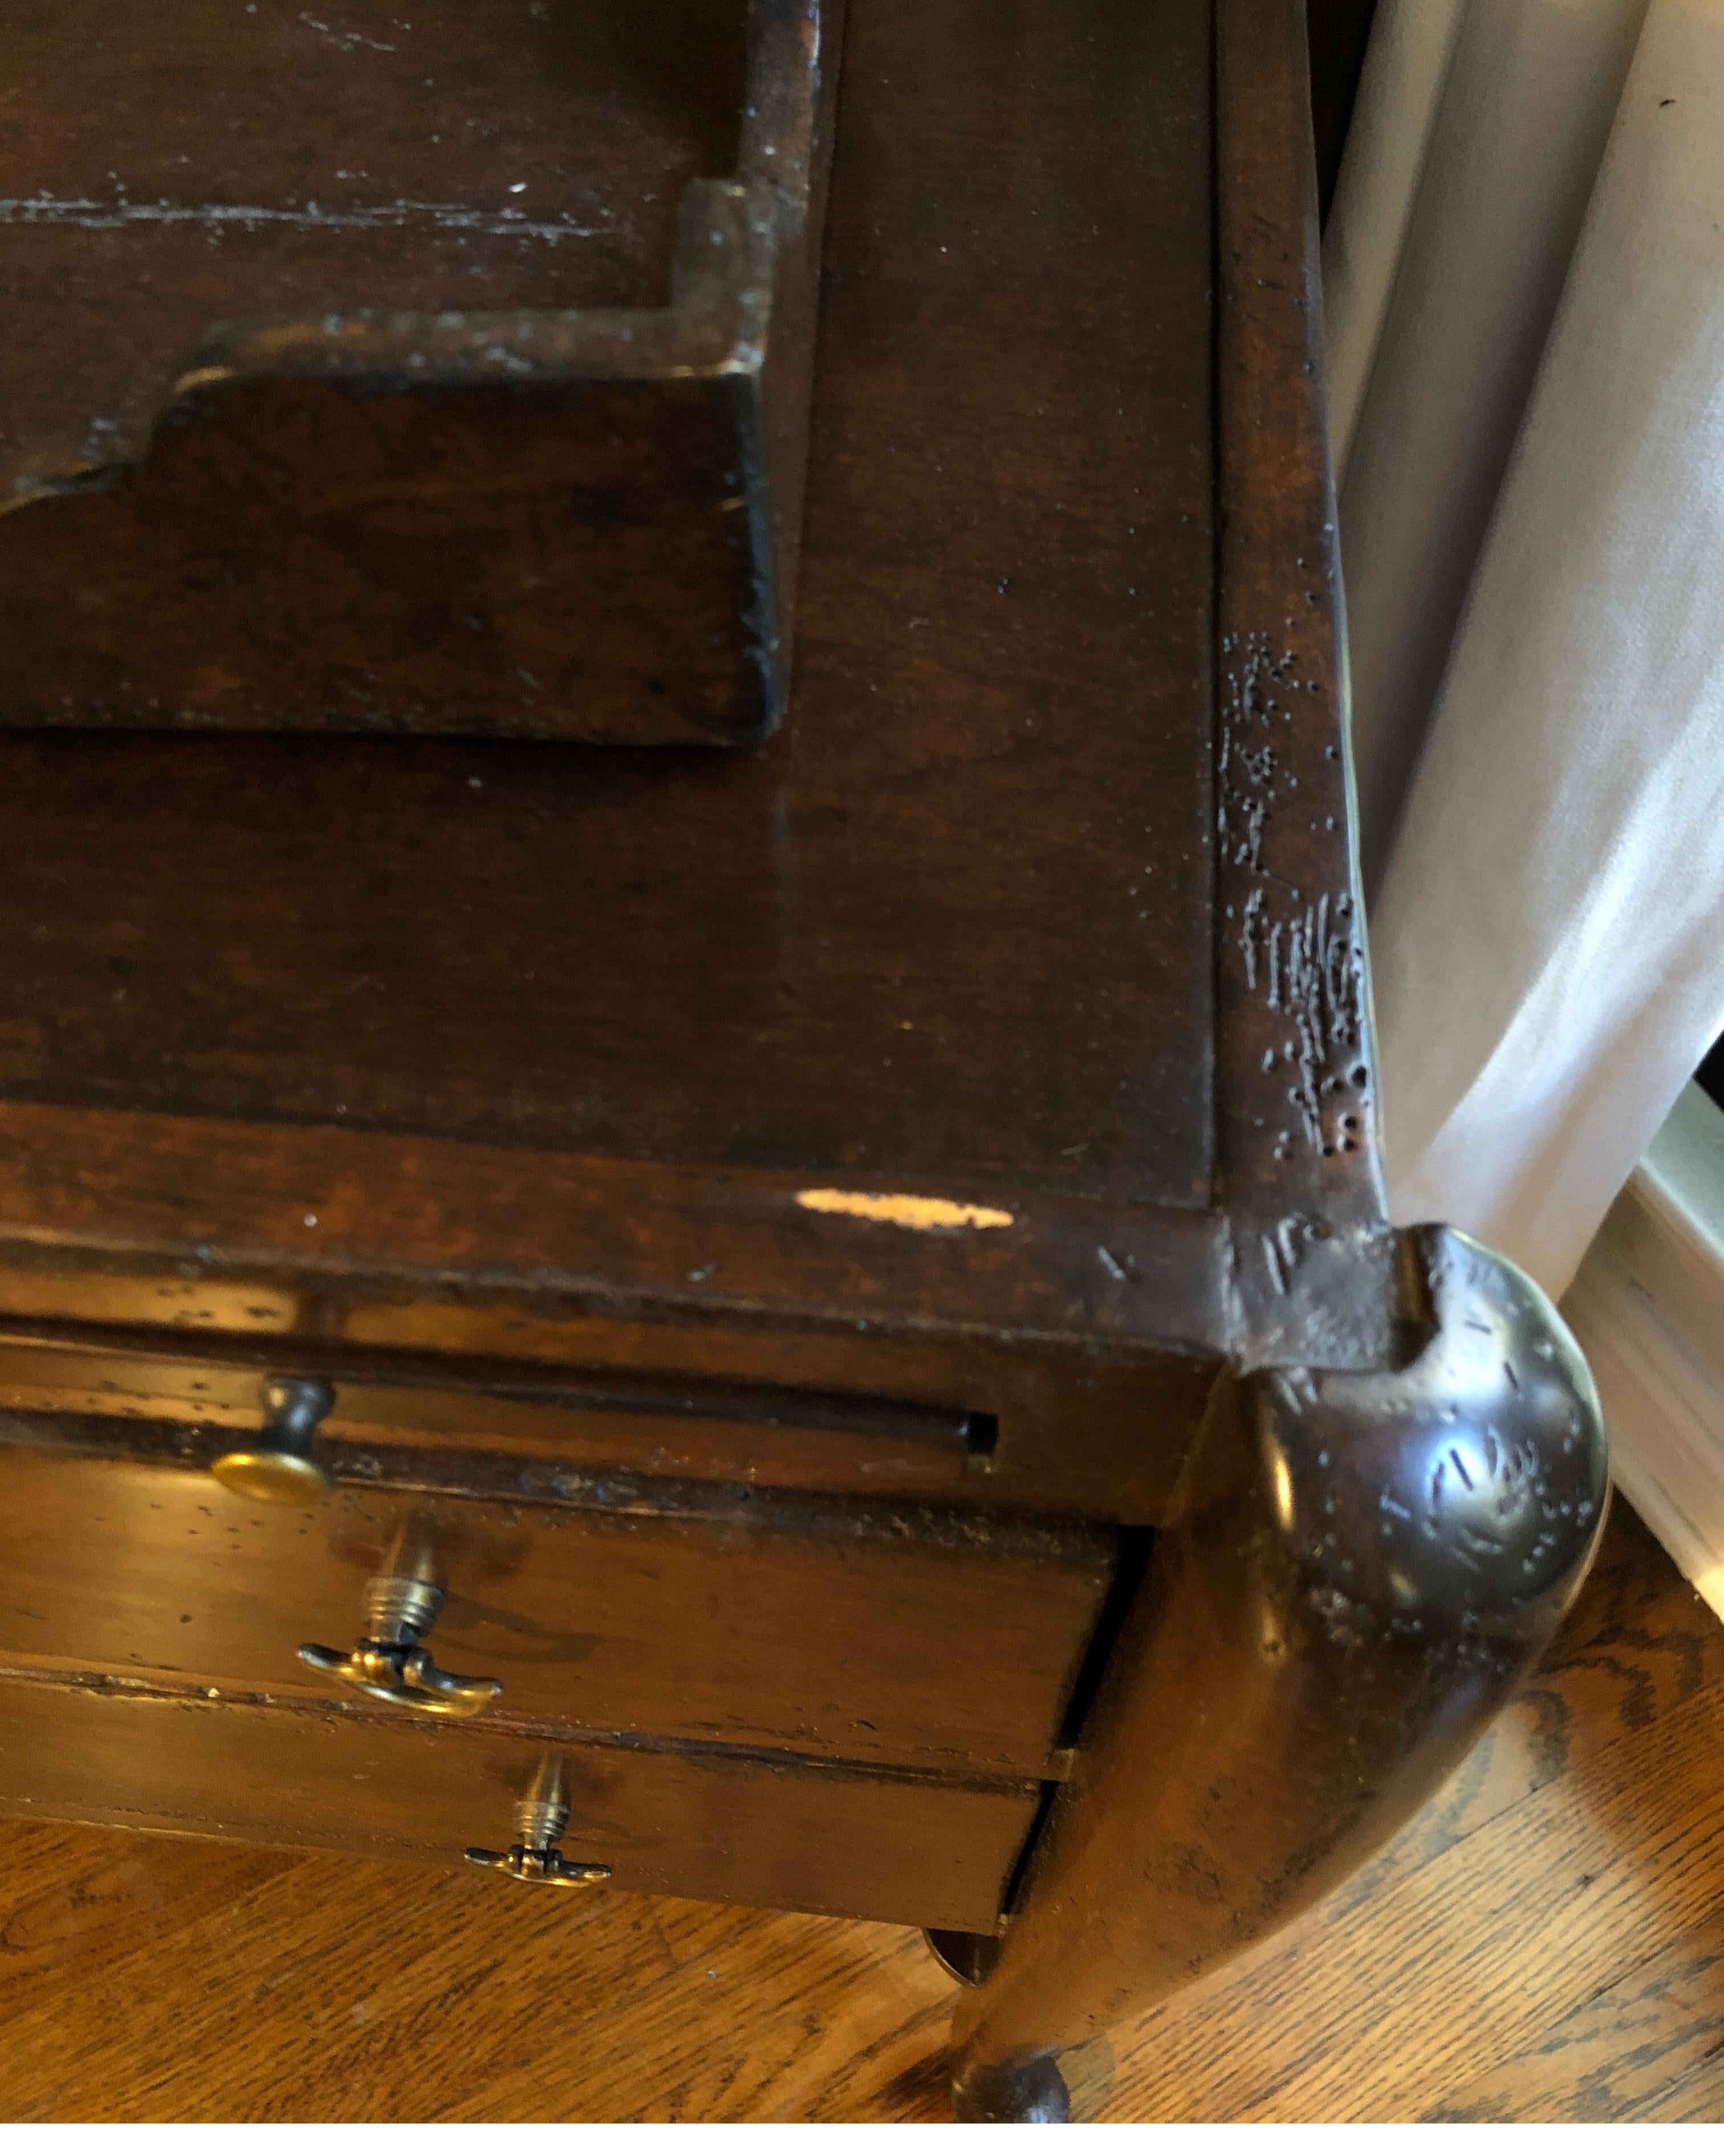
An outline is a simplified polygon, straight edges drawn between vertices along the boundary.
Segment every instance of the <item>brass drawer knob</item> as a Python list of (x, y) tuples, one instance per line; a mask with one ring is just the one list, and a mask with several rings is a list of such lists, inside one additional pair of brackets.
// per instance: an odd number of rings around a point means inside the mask
[(322, 1501), (335, 1486), (332, 1476), (313, 1455), (314, 1433), (335, 1405), (334, 1388), (319, 1378), (269, 1378), (262, 1389), (265, 1417), (255, 1442), (230, 1449), (212, 1464), (211, 1473), (225, 1489), (249, 1500), (304, 1506)]
[(439, 1668), (422, 1641), (433, 1626), (444, 1599), (441, 1589), (425, 1578), (385, 1573), (367, 1584), (366, 1635), (346, 1653), (311, 1642), (299, 1647), (299, 1658), (308, 1666), (366, 1696), (428, 1714), (464, 1718), (481, 1712), (503, 1690), (499, 1680), (462, 1675)]
[(610, 1866), (578, 1862), (566, 1857), (557, 1845), (568, 1823), (569, 1813), (559, 1767), (553, 1760), (541, 1763), (530, 1791), (516, 1808), (516, 1840), (506, 1852), (472, 1846), (464, 1851), (468, 1862), (500, 1872), (517, 1881), (564, 1887), (594, 1885), (611, 1878)]

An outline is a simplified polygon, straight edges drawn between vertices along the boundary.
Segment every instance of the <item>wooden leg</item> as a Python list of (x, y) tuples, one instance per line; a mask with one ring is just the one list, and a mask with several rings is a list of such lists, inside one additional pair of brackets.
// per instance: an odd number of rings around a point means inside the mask
[(1549, 1301), (1516, 1268), (1452, 1230), (1424, 1228), (1407, 1237), (1408, 1255), (1428, 1284), (1429, 1337), (1407, 1368), (1380, 1375), (1272, 1369), (1227, 1376), (1218, 1387), (1173, 1510), (1086, 1726), (1073, 1776), (1060, 1793), (994, 1970), (955, 2010), (953, 2091), (961, 2118), (1063, 2117), (1057, 2054), (1142, 2011), (1307, 1907), (1389, 1836), (1452, 1768), (1549, 1638), (1577, 1591), (1602, 1531), (1609, 1484), (1602, 1418), (1583, 1360)]

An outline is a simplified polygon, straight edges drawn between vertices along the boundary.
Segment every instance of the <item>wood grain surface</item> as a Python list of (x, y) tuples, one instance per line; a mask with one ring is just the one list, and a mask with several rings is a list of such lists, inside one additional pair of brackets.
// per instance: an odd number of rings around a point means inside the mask
[(100, 1671), (185, 1686), (325, 1697), (332, 1687), (296, 1659), (302, 1640), (347, 1650), (363, 1628), (365, 1586), (403, 1528), (428, 1552), (446, 1594), (430, 1642), (445, 1667), (498, 1678), (504, 1691), (488, 1722), (539, 1722), (983, 1774), (1039, 1776), (1046, 1768), (1111, 1575), (1112, 1543), (1101, 1533), (936, 1511), (646, 1484), (623, 1504), (475, 1504), (454, 1497), (346, 1489), (316, 1509), (254, 1504), (194, 1472), (5, 1445), (0, 1542), (0, 1654), (8, 1666), (70, 1675)]
[(10, 320), (0, 413), (0, 467), (6, 485), (140, 454), (175, 377), (213, 323), (271, 313), (663, 305), (680, 192), (693, 177), (727, 174), (735, 165), (744, 84), (744, 8), (735, 0), (624, 0), (601, 10), (546, 10), (526, 0), (500, 0), (480, 14), (453, 0), (405, 11), (375, 0), (347, 0), (340, 10), (269, 0), (236, 10), (218, 0), (190, 0), (121, 18), (99, 0), (59, 0), (57, 6), (3, 11), (15, 116), (0, 144), (0, 285)]
[[(500, 1881), (393, 1865), (15, 1824), (0, 1830), (0, 2117), (19, 2119), (933, 2120), (947, 2115), (942, 2047), (952, 1991), (915, 1933), (680, 1902), (521, 1892)], [(1619, 1507), (1598, 1569), (1535, 1682), (1452, 1782), (1378, 1863), (1289, 1933), (1122, 2034), (1104, 2116), (1119, 2119), (1690, 2119), (1724, 2118), (1724, 1634), (1625, 1507)]]
[[(0, 1091), (110, 1108), (476, 1137), (670, 1164), (808, 1168), (808, 1181), (916, 1192), (929, 1176), (1192, 1207), (1208, 1197), (1210, 416), (1208, 10), (1184, 0), (1138, 6), (866, 0), (851, 21), (832, 182), (792, 710), (774, 741), (734, 756), (501, 742), (207, 737), (17, 734), (0, 743), (0, 932), (19, 955), (0, 983)], [(338, 631), (341, 582), (282, 584), (306, 610), (301, 657)], [(677, 14), (673, 0), (633, 0), (627, 9), (577, 10), (631, 53), (628, 27)], [(434, 20), (470, 44), (526, 10), (439, 3)], [(439, 531), (398, 540), (420, 562), (449, 542)], [(687, 155), (710, 167), (710, 122)], [(227, 604), (215, 567), (201, 603)], [(562, 92), (546, 69), (532, 109)], [(389, 300), (435, 300), (423, 280)], [(32, 633), (14, 578), (18, 640)]]
[(535, 1739), (483, 1726), (456, 1732), (420, 1717), (334, 1702), (313, 1712), (92, 1681), (71, 1686), (0, 1676), (0, 1813), (8, 1818), (218, 1838), (264, 1849), (316, 1850), (431, 1864), (433, 1881), (460, 1867), (467, 1848), (508, 1848), (519, 1834), (517, 1805), (544, 1767), (554, 1770), (571, 1814), (560, 1845), (569, 1860), (610, 1867), (613, 1892), (682, 1896), (781, 1910), (979, 1932), (993, 1930), (1037, 1811), (1037, 1784), (882, 1773), (734, 1748)]

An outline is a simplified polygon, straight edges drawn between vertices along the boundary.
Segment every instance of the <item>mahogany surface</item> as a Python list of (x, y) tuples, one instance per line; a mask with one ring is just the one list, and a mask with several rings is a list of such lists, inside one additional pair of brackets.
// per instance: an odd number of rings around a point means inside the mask
[(7, 122), (0, 141), (0, 282), (9, 329), (0, 364), (0, 480), (6, 486), (137, 452), (174, 378), (213, 323), (267, 313), (530, 306), (654, 306), (663, 302), (680, 192), (689, 180), (733, 169), (743, 94), (744, 0), (609, 0), (603, 8), (496, 0), (477, 10), (457, 0), (356, 0), (302, 8), (296, 0), (174, 0), (144, 8), (94, 0), (13, 1), (0, 9)]
[(1207, 18), (1190, 0), (1055, 11), (1013, 0), (981, 38), (963, 12), (872, 0), (850, 28), (833, 181), (795, 681), (784, 731), (761, 750), (731, 753), (300, 738), (0, 737), (0, 936), (17, 956), (0, 990), (0, 1088), (8, 1098), (471, 1138), (675, 1164), (783, 1168), (913, 1188), (918, 1178), (1189, 1205), (1208, 1196), (1210, 469)]
[(0, 367), (12, 432), (0, 440), (0, 725), (572, 739), (636, 746), (758, 740), (779, 721), (791, 653), (821, 228), (843, 0), (629, 0), (619, 8), (516, 0), (477, 12), (438, 0), (408, 19), (368, 0), (353, 15), (172, 0), (149, 13), (23, 9), (7, 45), (28, 116), (0, 154), (0, 280), (19, 325)]

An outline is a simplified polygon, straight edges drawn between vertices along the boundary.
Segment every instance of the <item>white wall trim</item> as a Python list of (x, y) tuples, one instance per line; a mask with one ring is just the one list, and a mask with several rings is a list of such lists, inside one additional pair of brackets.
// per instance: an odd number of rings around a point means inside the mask
[(1615, 1203), (1562, 1302), (1563, 1312), (1590, 1360), (1610, 1430), (1614, 1478), (1626, 1496), (1712, 1609), (1724, 1619), (1724, 1111), (1691, 1083)]

